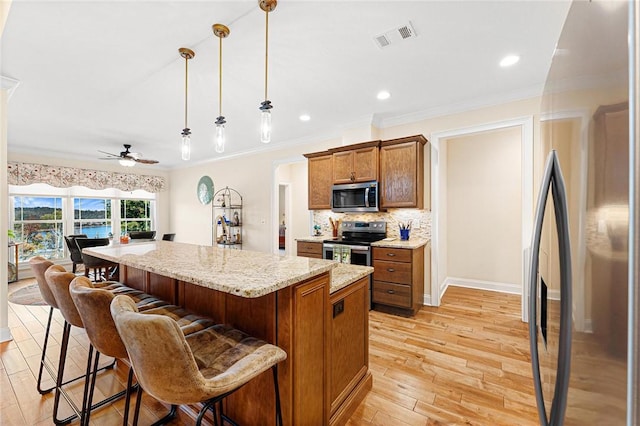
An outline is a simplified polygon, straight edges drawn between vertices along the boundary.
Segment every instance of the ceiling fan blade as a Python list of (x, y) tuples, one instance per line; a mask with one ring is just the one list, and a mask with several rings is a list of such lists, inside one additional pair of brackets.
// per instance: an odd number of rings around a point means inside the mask
[(146, 164), (156, 164), (160, 161), (154, 160), (144, 159), (138, 158), (134, 158), (134, 162), (135, 161), (139, 163)]
[(118, 158), (119, 158), (119, 155), (103, 151), (99, 150), (98, 151), (98, 152), (111, 156)]
[(118, 160), (121, 158), (116, 156), (117, 157), (104, 157), (98, 159), (102, 160)]

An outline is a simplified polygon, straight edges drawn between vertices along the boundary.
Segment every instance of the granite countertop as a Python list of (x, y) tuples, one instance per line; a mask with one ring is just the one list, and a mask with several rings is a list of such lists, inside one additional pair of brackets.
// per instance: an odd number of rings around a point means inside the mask
[(164, 241), (130, 244), (116, 244), (112, 246), (87, 248), (82, 252), (104, 259), (216, 290), (248, 298), (256, 298), (276, 291), (333, 269), (339, 264), (332, 261), (302, 257), (288, 256), (243, 250), (233, 250), (214, 247)]
[(300, 237), (295, 239), (296, 241), (307, 242), (322, 242), (333, 237), (329, 236), (322, 235), (320, 236), (316, 236)]
[(372, 247), (398, 248), (414, 249), (419, 248), (426, 245), (430, 243), (430, 239), (424, 238), (411, 238), (408, 240), (401, 240), (398, 238), (390, 240), (382, 240), (371, 244)]
[(330, 292), (331, 294), (344, 288), (356, 281), (373, 273), (374, 269), (373, 267), (348, 264), (337, 263), (331, 274), (331, 285)]

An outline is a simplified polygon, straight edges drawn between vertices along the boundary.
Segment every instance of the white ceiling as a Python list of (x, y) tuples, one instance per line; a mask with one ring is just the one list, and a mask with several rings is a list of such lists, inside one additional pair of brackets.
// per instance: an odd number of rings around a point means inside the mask
[[(10, 100), (8, 114), (8, 151), (89, 160), (99, 158), (98, 150), (118, 153), (125, 142), (133, 145), (132, 150), (161, 161), (156, 167), (184, 167), (179, 154), (180, 135), (184, 122), (184, 60), (178, 55), (178, 47), (191, 47), (197, 54), (189, 63), (189, 126), (192, 130), (192, 162), (340, 136), (344, 129), (369, 123), (382, 127), (402, 121), (407, 116), (417, 117), (540, 94), (569, 4), (565, 1), (342, 1), (338, 2), (282, 0), (270, 15), (269, 76), (269, 98), (273, 104), (273, 137), (270, 146), (259, 142), (259, 106), (264, 94), (264, 14), (256, 1), (13, 1), (1, 42), (1, 75), (21, 81)], [(223, 113), (227, 120), (227, 146), (224, 155), (214, 153), (212, 139), (218, 99), (218, 41), (210, 29), (215, 22), (229, 26), (232, 34), (223, 41)], [(410, 21), (419, 36), (379, 50), (373, 37)], [(505, 70), (497, 65), (501, 58), (511, 52), (522, 56), (519, 64)], [(376, 100), (376, 93), (384, 88), (393, 94), (387, 101)], [(312, 121), (302, 123), (297, 117), (308, 112)]]

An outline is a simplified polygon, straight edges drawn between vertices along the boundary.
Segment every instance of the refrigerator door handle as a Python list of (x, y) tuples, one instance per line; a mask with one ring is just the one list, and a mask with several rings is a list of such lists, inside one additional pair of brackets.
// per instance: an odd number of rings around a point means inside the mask
[[(570, 370), (571, 353), (572, 313), (571, 253), (569, 236), (568, 209), (566, 190), (556, 151), (552, 150), (548, 156), (538, 198), (532, 238), (529, 278), (529, 336), (531, 352), (534, 384), (540, 422), (545, 426), (559, 426), (563, 424), (566, 409)], [(550, 189), (552, 194), (558, 239), (560, 270), (560, 292), (561, 296), (559, 340), (557, 373), (552, 405), (549, 419), (547, 418), (540, 374), (540, 362), (538, 349), (537, 328), (537, 307), (539, 254), (543, 222), (546, 204)]]

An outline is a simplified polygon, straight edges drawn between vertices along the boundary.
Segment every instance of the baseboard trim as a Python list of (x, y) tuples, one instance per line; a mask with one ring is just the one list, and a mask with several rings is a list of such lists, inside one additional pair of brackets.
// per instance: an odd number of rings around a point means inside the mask
[(584, 322), (584, 332), (587, 333), (593, 333), (593, 326), (592, 319), (585, 319)]
[[(511, 283), (505, 283), (489, 281), (451, 277), (446, 277), (443, 287), (454, 286), (491, 291), (522, 295), (522, 289), (519, 284)], [(441, 291), (441, 298), (444, 294), (444, 291)]]
[(4, 328), (0, 328), (0, 342), (5, 342), (13, 340), (10, 330), (8, 327), (2, 327)]
[(431, 295), (429, 294), (424, 294), (423, 297), (423, 305), (430, 306), (431, 306)]

